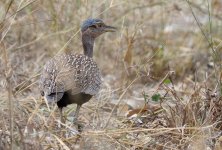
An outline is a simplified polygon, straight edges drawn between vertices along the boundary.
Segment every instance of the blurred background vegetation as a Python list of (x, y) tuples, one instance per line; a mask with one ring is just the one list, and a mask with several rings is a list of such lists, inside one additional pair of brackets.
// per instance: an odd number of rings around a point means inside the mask
[[(128, 0), (46, 0), (0, 0), (0, 84), (1, 90), (0, 97), (0, 114), (2, 122), (0, 122), (0, 148), (9, 149), (11, 145), (11, 139), (15, 149), (106, 149), (156, 149), (220, 149), (221, 121), (221, 71), (222, 29), (222, 0), (142, 0), (138, 1)], [(94, 58), (101, 70), (103, 77), (103, 87), (99, 95), (85, 105), (80, 118), (84, 125), (83, 132), (80, 137), (72, 132), (73, 126), (68, 120), (66, 128), (62, 130), (57, 126), (59, 118), (55, 108), (49, 110), (44, 102), (40, 97), (38, 86), (38, 80), (41, 69), (47, 60), (60, 53), (82, 53), (82, 48), (80, 28), (81, 22), (88, 18), (101, 18), (108, 24), (118, 27), (118, 31), (114, 34), (105, 34), (95, 41)], [(75, 106), (67, 107), (66, 114), (69, 119)], [(65, 136), (60, 132), (66, 132)]]

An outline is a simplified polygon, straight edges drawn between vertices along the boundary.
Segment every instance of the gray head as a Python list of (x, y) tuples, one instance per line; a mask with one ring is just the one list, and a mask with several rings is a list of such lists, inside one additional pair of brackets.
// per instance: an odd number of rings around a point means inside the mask
[(101, 19), (88, 19), (84, 21), (81, 27), (82, 37), (83, 48), (84, 50), (84, 54), (89, 57), (93, 57), (93, 47), (95, 39), (102, 34), (106, 32), (112, 32), (116, 31), (116, 28), (111, 26), (106, 25)]
[(106, 25), (101, 19), (88, 19), (84, 21), (81, 27), (81, 31), (83, 35), (85, 34), (90, 35), (90, 36), (95, 38), (102, 34), (106, 32), (112, 32), (116, 31), (116, 28), (111, 26)]

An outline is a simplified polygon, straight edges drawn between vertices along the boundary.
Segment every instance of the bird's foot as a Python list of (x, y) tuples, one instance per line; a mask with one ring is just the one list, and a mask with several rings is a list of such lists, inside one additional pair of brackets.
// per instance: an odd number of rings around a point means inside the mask
[(74, 126), (75, 124), (78, 130), (78, 132), (82, 132), (83, 125), (80, 123), (76, 117), (74, 117), (73, 122)]
[(82, 124), (78, 124), (77, 126), (78, 132), (82, 132), (83, 130), (83, 125)]

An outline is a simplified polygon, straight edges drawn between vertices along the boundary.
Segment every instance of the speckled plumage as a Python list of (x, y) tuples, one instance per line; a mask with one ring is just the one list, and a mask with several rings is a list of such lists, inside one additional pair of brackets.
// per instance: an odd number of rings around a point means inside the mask
[(100, 71), (97, 65), (93, 60), (93, 59), (86, 56), (82, 54), (62, 54), (64, 55), (57, 56), (48, 61), (44, 67), (43, 72), (40, 79), (41, 84), (41, 89), (45, 94), (49, 95), (53, 93), (60, 92), (71, 91), (72, 94), (76, 94), (81, 92), (87, 94), (94, 95), (98, 93), (100, 88), (101, 82), (101, 76)]

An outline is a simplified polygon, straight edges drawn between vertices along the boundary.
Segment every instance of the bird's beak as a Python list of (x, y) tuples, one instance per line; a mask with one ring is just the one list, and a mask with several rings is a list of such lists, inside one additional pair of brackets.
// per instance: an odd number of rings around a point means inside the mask
[(114, 32), (118, 29), (116, 27), (108, 26), (107, 25), (104, 27), (104, 31), (107, 32)]

